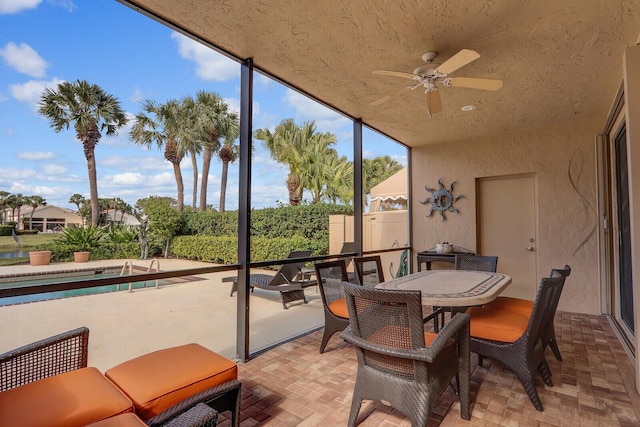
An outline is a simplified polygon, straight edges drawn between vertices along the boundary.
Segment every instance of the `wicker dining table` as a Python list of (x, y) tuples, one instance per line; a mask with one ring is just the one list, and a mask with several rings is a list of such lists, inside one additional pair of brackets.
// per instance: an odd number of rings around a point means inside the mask
[(481, 305), (494, 300), (511, 282), (511, 277), (502, 273), (462, 270), (426, 270), (391, 280), (375, 285), (380, 289), (417, 290), (421, 291), (422, 301), (423, 306), (444, 307), (463, 307)]

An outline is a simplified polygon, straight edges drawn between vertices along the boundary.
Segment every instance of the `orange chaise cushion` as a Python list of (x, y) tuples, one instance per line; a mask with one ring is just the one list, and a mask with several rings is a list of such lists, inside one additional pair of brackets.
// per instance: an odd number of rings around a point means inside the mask
[(189, 397), (195, 394), (228, 381), (237, 379), (237, 366), (234, 361), (207, 349), (197, 344), (187, 344), (150, 353), (125, 362), (106, 371), (105, 375), (129, 396), (135, 407), (136, 414), (144, 420), (148, 419)]
[(331, 303), (328, 305), (328, 309), (335, 315), (343, 318), (348, 319), (348, 311), (345, 298), (341, 298), (341, 299), (336, 300)]
[(0, 393), (0, 426), (12, 426), (29, 427), (33, 426), (60, 427), (86, 426), (88, 424), (120, 414), (133, 411), (133, 405), (127, 397), (95, 368), (88, 367), (56, 375), (26, 384)]
[(496, 341), (505, 342), (513, 342), (519, 339), (526, 330), (529, 321), (528, 317), (514, 311), (502, 310), (494, 310), (489, 308), (479, 307), (471, 307), (466, 311), (470, 316), (470, 335), (474, 337)]
[(513, 311), (517, 312), (529, 317), (531, 314), (533, 309), (534, 301), (524, 299), (509, 297), (498, 297), (493, 301), (484, 305), (485, 308), (497, 309)]

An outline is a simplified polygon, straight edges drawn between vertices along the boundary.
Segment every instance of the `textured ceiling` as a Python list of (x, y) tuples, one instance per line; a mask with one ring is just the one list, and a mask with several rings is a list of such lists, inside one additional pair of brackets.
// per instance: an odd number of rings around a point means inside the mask
[[(239, 58), (253, 58), (255, 66), (384, 133), (412, 147), (541, 126), (545, 123), (580, 115), (604, 122), (622, 79), (622, 56), (625, 47), (635, 44), (640, 32), (640, 0), (429, 0), (314, 0), (118, 0), (142, 9)], [(429, 119), (422, 89), (401, 90), (412, 82), (401, 78), (373, 75), (372, 71), (381, 69), (408, 72), (423, 64), (421, 57), (426, 51), (438, 51), (436, 62), (442, 62), (464, 48), (473, 49), (481, 55), (479, 59), (455, 71), (452, 76), (502, 79), (505, 85), (498, 92), (440, 86), (443, 110)], [(389, 101), (377, 106), (369, 105), (382, 97), (395, 93)], [(478, 109), (463, 113), (459, 108), (472, 103)]]

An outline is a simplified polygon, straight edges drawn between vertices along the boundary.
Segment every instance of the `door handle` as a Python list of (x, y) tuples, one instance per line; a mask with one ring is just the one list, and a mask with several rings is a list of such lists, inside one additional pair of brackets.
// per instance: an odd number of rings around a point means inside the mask
[(528, 251), (532, 252), (536, 249), (534, 247), (530, 246), (525, 249)]

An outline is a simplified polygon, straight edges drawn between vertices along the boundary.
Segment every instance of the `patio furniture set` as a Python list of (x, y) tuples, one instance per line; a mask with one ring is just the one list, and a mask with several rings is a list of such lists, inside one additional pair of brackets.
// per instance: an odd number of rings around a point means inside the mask
[[(414, 425), (425, 425), (438, 397), (455, 380), (454, 389), (460, 401), (460, 416), (467, 421), (471, 418), (470, 383), (470, 353), (477, 353), (479, 367), (486, 356), (499, 361), (516, 374), (536, 409), (544, 410), (533, 380), (538, 372), (548, 386), (552, 386), (551, 373), (545, 358), (545, 349), (549, 346), (557, 360), (562, 361), (555, 336), (554, 317), (563, 287), (572, 268), (552, 269), (549, 277), (542, 278), (535, 301), (498, 296), (512, 282), (509, 276), (496, 272), (497, 258), (460, 253), (455, 260), (456, 270), (429, 270), (385, 281), (379, 256), (353, 257), (355, 274), (348, 274), (345, 259), (315, 263), (315, 284), (319, 286), (325, 318), (325, 325), (319, 352), (324, 353), (331, 337), (337, 333), (355, 348), (358, 365), (348, 425), (356, 426), (363, 399), (386, 402), (407, 416)], [(0, 356), (0, 425), (125, 427), (134, 426), (215, 426), (219, 412), (230, 411), (232, 426), (239, 426), (240, 388), (235, 362), (197, 344), (192, 344), (164, 349), (129, 360), (102, 373), (92, 367), (87, 367), (89, 329), (82, 327), (20, 348)], [(288, 282), (302, 271), (302, 263), (284, 264), (279, 273), (286, 283), (268, 284), (281, 292), (283, 305), (304, 295), (304, 287)], [(434, 331), (425, 330), (425, 324), (432, 320)], [(297, 251), (290, 258), (310, 256)], [(449, 321), (445, 324), (444, 312), (450, 312)], [(251, 284), (261, 283), (254, 274)]]
[[(341, 331), (340, 337), (354, 345), (359, 362), (348, 426), (358, 425), (358, 416), (363, 399), (387, 402), (407, 416), (414, 425), (425, 425), (435, 401), (454, 379), (456, 393), (460, 400), (461, 418), (469, 420), (471, 413), (471, 403), (469, 399), (470, 353), (478, 354), (478, 366), (482, 366), (484, 356), (502, 363), (516, 374), (536, 409), (541, 412), (543, 408), (535, 387), (534, 378), (538, 372), (547, 386), (552, 386), (551, 373), (545, 358), (545, 349), (550, 346), (557, 360), (561, 359), (555, 336), (554, 317), (564, 284), (571, 271), (568, 265), (560, 269), (552, 269), (549, 276), (542, 279), (534, 301), (498, 296), (511, 282), (511, 277), (497, 272), (497, 258), (465, 253), (455, 255), (455, 270), (427, 270), (385, 282), (379, 262), (375, 257), (353, 259), (357, 274), (355, 284), (346, 280), (346, 263), (342, 260), (315, 264), (316, 277), (322, 296), (325, 315), (325, 329), (319, 352), (324, 352), (331, 336)], [(434, 332), (425, 331), (424, 324), (433, 320)], [(451, 312), (450, 320), (444, 325), (444, 312)], [(364, 279), (363, 270), (369, 270), (369, 280)], [(431, 307), (433, 311), (425, 316), (425, 307)], [(438, 318), (444, 326), (439, 330)]]

